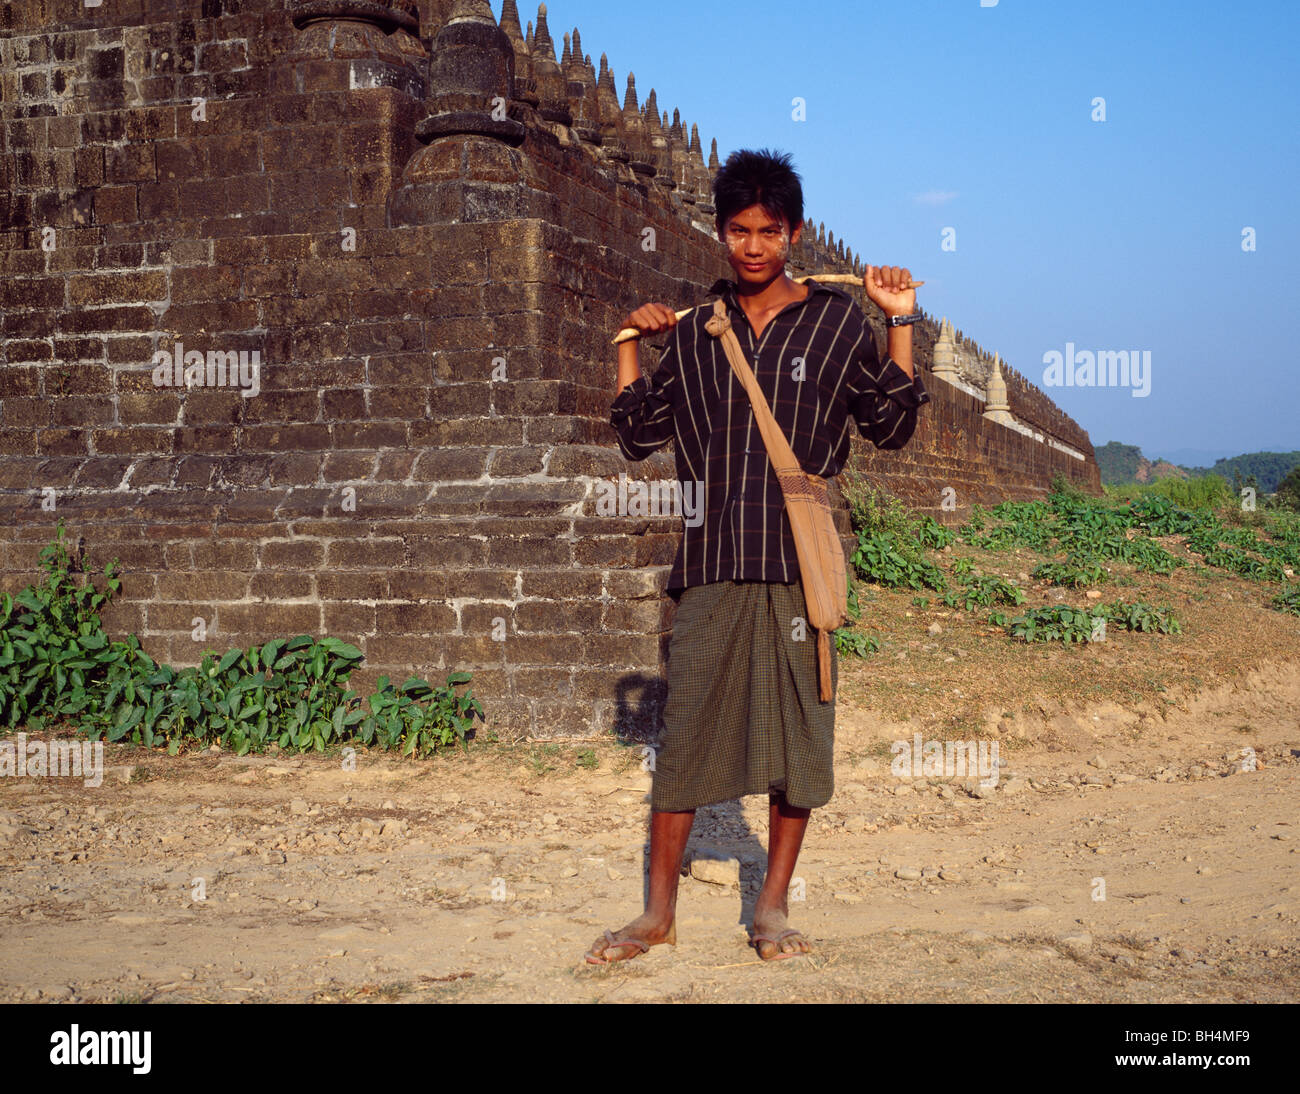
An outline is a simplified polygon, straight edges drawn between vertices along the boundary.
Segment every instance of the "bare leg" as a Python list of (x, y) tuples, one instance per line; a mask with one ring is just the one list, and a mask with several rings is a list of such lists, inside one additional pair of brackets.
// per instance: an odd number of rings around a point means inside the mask
[[(788, 928), (788, 890), (798, 859), (811, 810), (789, 806), (783, 793), (770, 795), (770, 806), (768, 866), (763, 886), (756, 901), (754, 915), (754, 933), (775, 939)], [(758, 942), (757, 951), (765, 961), (780, 953), (807, 953), (812, 948), (801, 935), (791, 935), (779, 943)]]
[(650, 891), (644, 913), (614, 934), (616, 942), (611, 944), (602, 936), (592, 947), (587, 956), (589, 963), (608, 963), (638, 956), (642, 950), (633, 944), (619, 946), (617, 940), (632, 937), (638, 938), (651, 946), (665, 942), (676, 944), (675, 913), (682, 860), (693, 822), (695, 810), (679, 812), (651, 812)]

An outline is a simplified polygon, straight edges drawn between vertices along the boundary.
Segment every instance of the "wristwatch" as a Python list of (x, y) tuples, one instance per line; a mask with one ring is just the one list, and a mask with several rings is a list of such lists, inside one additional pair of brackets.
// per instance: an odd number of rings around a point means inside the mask
[(885, 317), (886, 326), (892, 328), (916, 323), (923, 319), (923, 314), (919, 312), (910, 315), (890, 316)]

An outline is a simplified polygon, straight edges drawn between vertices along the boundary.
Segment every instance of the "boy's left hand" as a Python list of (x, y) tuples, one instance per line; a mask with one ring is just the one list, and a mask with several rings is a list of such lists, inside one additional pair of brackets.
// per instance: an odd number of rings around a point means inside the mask
[(908, 288), (912, 280), (910, 272), (907, 268), (888, 266), (879, 267), (868, 265), (864, 273), (863, 284), (867, 297), (889, 316), (914, 314), (916, 294), (915, 289)]

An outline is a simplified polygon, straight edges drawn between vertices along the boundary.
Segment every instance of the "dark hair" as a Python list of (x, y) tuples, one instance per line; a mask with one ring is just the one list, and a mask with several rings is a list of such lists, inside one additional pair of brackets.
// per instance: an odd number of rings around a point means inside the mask
[(791, 233), (803, 223), (803, 198), (800, 177), (792, 167), (790, 154), (761, 149), (756, 151), (743, 149), (732, 152), (717, 173), (713, 185), (717, 229), (720, 235), (729, 218), (757, 203), (775, 218), (785, 215)]

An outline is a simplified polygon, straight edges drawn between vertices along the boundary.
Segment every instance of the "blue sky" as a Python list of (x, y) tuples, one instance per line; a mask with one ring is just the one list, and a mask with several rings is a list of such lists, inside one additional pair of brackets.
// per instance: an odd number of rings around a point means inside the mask
[[(1116, 439), (1188, 463), (1260, 449), (1300, 450), (1297, 314), (1300, 310), (1300, 75), (1298, 6), (1283, 2), (1000, 0), (990, 8), (975, 0), (723, 5), (671, 0), (626, 6), (602, 0), (552, 0), (547, 21), (559, 53), (563, 32), (577, 26), (593, 62), (607, 52), (621, 98), (629, 69), (636, 73), (639, 102), (655, 87), (661, 107), (699, 125), (704, 147), (716, 136), (721, 158), (737, 147), (771, 147), (790, 152), (802, 177), (807, 213), (870, 262), (906, 265), (927, 282), (918, 301), (1009, 361), (1087, 429), (1095, 446)], [(1150, 351), (1150, 394), (1136, 397), (1132, 386), (1047, 386), (1044, 354), (1065, 353), (1069, 342), (1079, 351)], [(806, 121), (791, 119), (796, 95), (806, 102)], [(1242, 232), (1254, 228), (1256, 250), (1243, 251)], [(1096, 97), (1105, 99), (1105, 121), (1092, 120)], [(536, 18), (536, 8), (523, 2), (520, 19)], [(956, 248), (941, 249), (946, 227)]]

